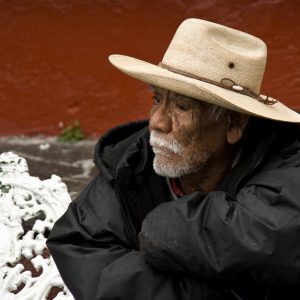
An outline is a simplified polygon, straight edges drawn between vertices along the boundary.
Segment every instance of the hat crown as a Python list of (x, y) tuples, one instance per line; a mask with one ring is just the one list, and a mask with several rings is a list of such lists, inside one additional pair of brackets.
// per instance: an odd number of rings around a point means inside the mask
[(260, 93), (260, 88), (266, 64), (267, 50), (265, 43), (258, 38), (243, 32), (217, 24), (198, 19), (187, 19), (179, 26), (164, 56), (162, 63), (167, 66), (173, 69), (191, 76), (210, 80), (221, 83), (222, 79), (227, 78), (239, 85), (247, 88), (256, 93)]

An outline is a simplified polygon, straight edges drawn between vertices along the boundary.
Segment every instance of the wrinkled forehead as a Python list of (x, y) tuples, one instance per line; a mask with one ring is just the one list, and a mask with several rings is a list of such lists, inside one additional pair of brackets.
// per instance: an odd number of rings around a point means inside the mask
[(159, 95), (169, 94), (170, 97), (175, 98), (173, 97), (177, 98), (190, 99), (196, 100), (192, 98), (176, 92), (159, 87), (158, 86), (150, 85), (150, 90), (154, 93), (161, 94)]
[(206, 108), (206, 107), (210, 107), (211, 105), (203, 100), (203, 101), (184, 95), (173, 91), (162, 88), (157, 86), (151, 85), (149, 85), (150, 90), (154, 93), (161, 96), (168, 95), (169, 100), (170, 99), (179, 100), (183, 100), (188, 102), (196, 106), (200, 106)]

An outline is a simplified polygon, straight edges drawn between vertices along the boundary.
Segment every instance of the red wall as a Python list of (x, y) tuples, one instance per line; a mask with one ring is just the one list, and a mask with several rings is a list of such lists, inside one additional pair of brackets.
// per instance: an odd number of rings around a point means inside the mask
[(168, 44), (180, 22), (189, 17), (202, 18), (236, 28), (260, 37), (269, 45), (269, 55), (262, 93), (271, 95), (294, 108), (300, 110), (300, 103), (298, 99), (300, 92), (300, 17), (300, 1), (296, 0), (176, 0), (97, 0), (0, 0), (0, 135), (39, 134), (56, 135), (59, 131), (58, 122), (66, 124), (78, 119), (87, 133), (94, 136), (119, 123), (147, 117), (150, 103), (147, 86), (124, 75), (109, 64), (107, 57), (113, 53), (126, 54), (155, 63), (160, 61)]

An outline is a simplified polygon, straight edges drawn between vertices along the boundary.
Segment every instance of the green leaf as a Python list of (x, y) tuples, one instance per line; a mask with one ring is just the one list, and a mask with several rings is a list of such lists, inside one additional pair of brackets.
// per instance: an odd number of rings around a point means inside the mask
[(58, 141), (65, 142), (79, 141), (84, 139), (85, 137), (84, 131), (83, 130), (80, 126), (80, 122), (77, 120), (75, 120), (75, 121), (66, 127), (62, 129), (62, 130), (59, 136), (58, 137)]

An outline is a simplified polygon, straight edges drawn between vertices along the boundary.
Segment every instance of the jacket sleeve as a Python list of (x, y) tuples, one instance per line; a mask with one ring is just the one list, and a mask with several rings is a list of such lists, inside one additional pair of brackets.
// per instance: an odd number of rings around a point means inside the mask
[(77, 300), (95, 300), (106, 299), (138, 300), (143, 299), (147, 300), (190, 299), (220, 299), (216, 286), (212, 287), (208, 280), (204, 280), (193, 278), (169, 276), (155, 271), (145, 263), (139, 251), (133, 249), (122, 214), (122, 209), (113, 189), (100, 175), (85, 189), (78, 199), (71, 203), (67, 211), (55, 224), (50, 234), (47, 244), (64, 281)]
[(300, 170), (299, 166), (282, 168), (282, 167), (262, 172), (254, 178), (233, 198), (227, 192), (217, 191), (206, 193), (194, 193), (173, 202), (163, 203), (150, 212), (144, 220), (139, 238), (141, 246), (141, 251), (146, 262), (156, 269), (171, 272), (185, 273), (190, 272), (210, 278), (236, 280), (243, 274), (249, 279), (253, 279), (257, 282), (266, 283), (300, 284), (300, 181)]

